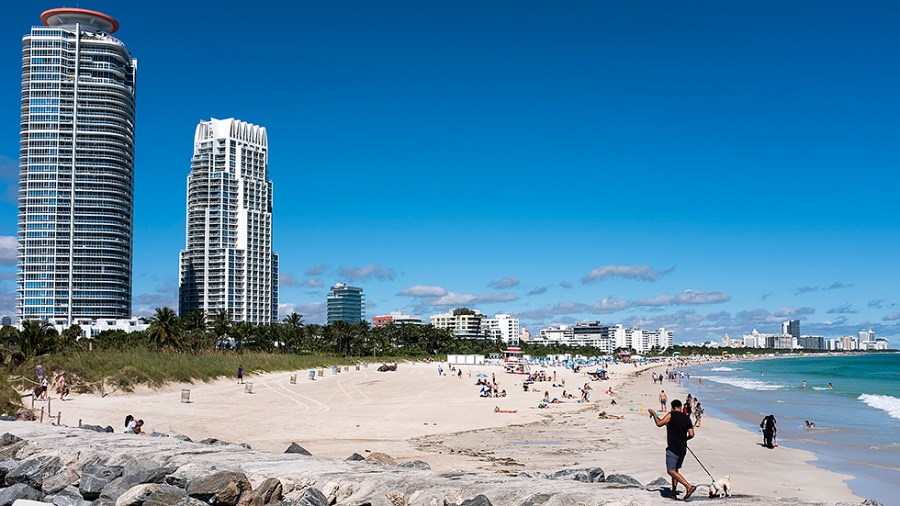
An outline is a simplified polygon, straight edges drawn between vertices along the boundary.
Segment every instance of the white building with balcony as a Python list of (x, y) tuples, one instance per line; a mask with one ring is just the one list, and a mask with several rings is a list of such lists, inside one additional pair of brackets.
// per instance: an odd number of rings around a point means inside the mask
[(210, 315), (226, 310), (233, 320), (259, 324), (277, 321), (278, 291), (278, 255), (272, 251), (273, 184), (268, 178), (268, 146), (266, 128), (234, 119), (200, 121), (196, 129), (191, 169), (187, 182), (187, 211), (186, 246), (180, 256), (179, 313), (183, 318), (198, 308)]
[(23, 37), (18, 212), (18, 236), (16, 310), (19, 319), (40, 319), (63, 327), (85, 318), (128, 318), (131, 313), (132, 291), (132, 245), (134, 192), (135, 85), (137, 64), (121, 41), (111, 36), (120, 28), (116, 20), (105, 14), (75, 7), (46, 10), (41, 16), (42, 26), (35, 26)]

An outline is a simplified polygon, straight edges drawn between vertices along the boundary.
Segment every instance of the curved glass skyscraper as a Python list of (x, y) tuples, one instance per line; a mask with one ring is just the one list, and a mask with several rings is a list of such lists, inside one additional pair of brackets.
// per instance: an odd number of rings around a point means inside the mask
[(79, 319), (128, 318), (131, 311), (131, 293), (136, 63), (122, 42), (111, 36), (120, 26), (111, 16), (83, 9), (62, 8), (45, 11), (40, 18), (44, 26), (35, 26), (23, 38), (18, 235), (17, 312), (22, 319), (38, 318), (57, 324), (70, 324)]
[(277, 321), (278, 301), (278, 256), (272, 250), (272, 224), (273, 186), (268, 177), (268, 142), (265, 128), (234, 119), (201, 121), (195, 131), (194, 150), (187, 186), (186, 248), (180, 254), (179, 314), (183, 317), (200, 308), (209, 316), (226, 310), (233, 320), (260, 324)]

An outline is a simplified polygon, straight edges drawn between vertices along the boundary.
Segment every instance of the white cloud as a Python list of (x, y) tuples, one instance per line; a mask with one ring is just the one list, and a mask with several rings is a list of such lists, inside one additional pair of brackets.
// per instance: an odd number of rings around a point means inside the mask
[(610, 296), (599, 300), (594, 304), (592, 308), (595, 312), (603, 314), (614, 313), (628, 308), (630, 304), (628, 301), (618, 299), (614, 296)]
[(662, 272), (654, 271), (652, 267), (647, 265), (632, 266), (624, 265), (605, 265), (591, 270), (582, 280), (583, 283), (590, 283), (604, 280), (613, 277), (619, 277), (629, 279), (635, 279), (647, 281), (655, 281), (659, 276), (672, 271), (672, 268)]
[(539, 287), (532, 290), (527, 293), (528, 296), (534, 296), (543, 294), (547, 292), (547, 287)]
[(890, 313), (882, 318), (883, 321), (891, 321), (900, 320), (900, 311), (896, 311), (891, 313)]
[(632, 306), (657, 307), (675, 305), (693, 305), (722, 303), (731, 300), (730, 295), (717, 291), (711, 291), (707, 292), (687, 289), (680, 294), (675, 295), (663, 294), (650, 298), (642, 298), (632, 302)]
[(0, 265), (15, 265), (17, 252), (18, 240), (16, 236), (0, 236)]
[(322, 302), (314, 302), (305, 304), (285, 303), (279, 303), (278, 308), (279, 320), (294, 312), (302, 315), (305, 323), (324, 324), (327, 319), (327, 311), (326, 304)]
[(322, 282), (319, 280), (314, 278), (310, 278), (306, 280), (304, 284), (309, 287), (320, 287), (324, 286)]
[(418, 297), (441, 297), (447, 295), (449, 292), (444, 288), (440, 286), (435, 286), (415, 285), (404, 290), (398, 293), (399, 296)]
[(432, 306), (462, 306), (475, 302), (476, 296), (469, 294), (464, 294), (452, 292), (449, 292), (440, 297), (432, 299), (426, 302), (427, 305)]
[(292, 273), (288, 272), (279, 273), (279, 286), (285, 287), (292, 286), (297, 286), (297, 279)]
[(488, 286), (492, 288), (499, 289), (504, 289), (513, 287), (519, 285), (519, 280), (515, 277), (506, 277), (496, 281), (492, 281)]
[(326, 264), (318, 264), (308, 268), (304, 273), (308, 276), (318, 276), (324, 273), (327, 268)]
[(396, 274), (393, 269), (386, 268), (377, 264), (370, 264), (359, 268), (343, 266), (339, 268), (339, 274), (349, 281), (367, 281), (373, 278), (380, 280), (392, 280)]
[(776, 311), (774, 315), (780, 318), (787, 318), (814, 314), (816, 310), (810, 307), (799, 307), (783, 306)]

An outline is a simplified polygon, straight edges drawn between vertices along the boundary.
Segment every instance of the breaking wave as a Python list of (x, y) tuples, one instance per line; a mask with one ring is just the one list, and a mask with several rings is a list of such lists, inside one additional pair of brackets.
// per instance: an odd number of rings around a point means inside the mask
[(728, 372), (736, 370), (735, 369), (728, 367), (715, 367), (710, 370), (712, 371), (724, 371)]
[(871, 407), (885, 411), (893, 418), (900, 419), (900, 399), (891, 396), (883, 395), (878, 395), (862, 394), (857, 398)]
[(764, 391), (779, 390), (786, 387), (783, 385), (768, 383), (763, 381), (750, 379), (736, 378), (716, 376), (708, 376), (703, 378), (712, 381), (748, 390), (760, 390)]

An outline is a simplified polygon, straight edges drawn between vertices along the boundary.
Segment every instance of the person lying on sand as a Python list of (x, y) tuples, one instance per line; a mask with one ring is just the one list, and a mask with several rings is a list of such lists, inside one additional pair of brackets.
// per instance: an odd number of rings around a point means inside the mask
[(598, 418), (603, 419), (624, 419), (624, 415), (611, 415), (604, 411), (603, 411), (599, 413)]
[(495, 406), (494, 412), (497, 413), (517, 413), (517, 410), (504, 410), (499, 407), (500, 406)]

